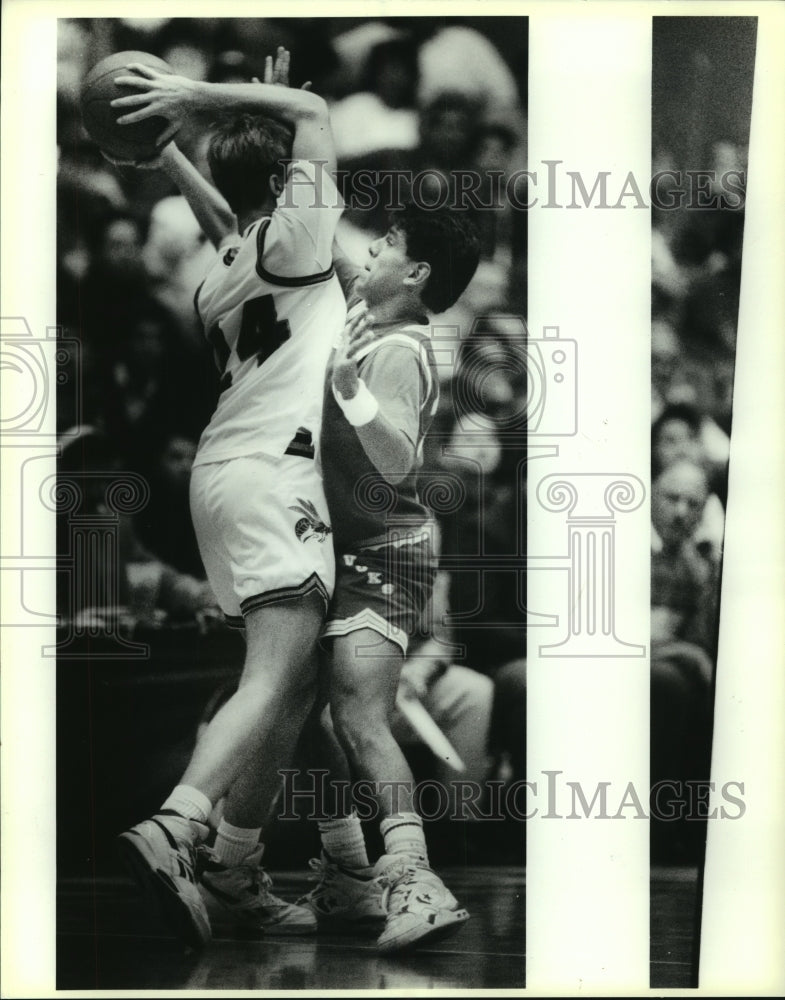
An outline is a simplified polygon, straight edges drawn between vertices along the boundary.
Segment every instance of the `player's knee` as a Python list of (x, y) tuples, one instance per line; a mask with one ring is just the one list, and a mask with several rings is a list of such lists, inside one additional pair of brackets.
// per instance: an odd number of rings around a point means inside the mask
[(349, 701), (335, 700), (331, 704), (331, 717), (334, 732), (341, 746), (351, 759), (363, 757), (365, 753), (384, 743), (385, 737), (389, 736), (389, 719), (379, 711), (365, 711)]
[(296, 708), (296, 714), (309, 715), (316, 701), (318, 687), (316, 675), (310, 672), (294, 673), (273, 679), (262, 672), (257, 672), (243, 677), (238, 690), (244, 701), (258, 703), (260, 707), (275, 706), (277, 711), (286, 709), (291, 715)]

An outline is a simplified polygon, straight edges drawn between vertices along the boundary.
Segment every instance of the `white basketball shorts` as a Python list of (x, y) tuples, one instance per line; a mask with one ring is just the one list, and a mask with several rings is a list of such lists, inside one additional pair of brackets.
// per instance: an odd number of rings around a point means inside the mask
[(197, 540), (208, 579), (229, 624), (241, 626), (245, 614), (264, 606), (318, 592), (327, 606), (334, 590), (335, 568), (331, 529), (322, 484), (313, 459), (287, 454), (278, 459), (261, 454), (196, 466), (192, 469), (190, 492), (191, 511)]

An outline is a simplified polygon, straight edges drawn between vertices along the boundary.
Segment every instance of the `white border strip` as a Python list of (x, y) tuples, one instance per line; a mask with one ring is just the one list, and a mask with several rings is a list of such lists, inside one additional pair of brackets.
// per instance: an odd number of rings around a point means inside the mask
[[(649, 670), (645, 654), (649, 628), (648, 506), (645, 497), (648, 465), (650, 317), (650, 135), (651, 19), (612, 14), (567, 18), (555, 4), (553, 15), (538, 13), (530, 19), (529, 167), (538, 174), (529, 224), (529, 333), (538, 340), (546, 327), (559, 326), (559, 340), (577, 342), (577, 371), (557, 383), (558, 343), (540, 341), (546, 403), (538, 434), (530, 436), (528, 487), (528, 552), (550, 570), (529, 570), (528, 603), (532, 611), (559, 615), (558, 628), (530, 628), (528, 639), (528, 776), (538, 787), (530, 802), (540, 810), (528, 824), (527, 893), (527, 989), (620, 992), (649, 987), (649, 890), (648, 821), (627, 807), (618, 819), (552, 818), (571, 814), (573, 802), (567, 781), (579, 782), (589, 801), (600, 782), (608, 782), (608, 813), (615, 814), (630, 783), (647, 809)], [(616, 636), (638, 649), (597, 640), (603, 625), (582, 618), (579, 636), (557, 656), (541, 647), (564, 639), (570, 610), (590, 615), (591, 546), (599, 560), (608, 517), (615, 518), (615, 536), (609, 551), (616, 578), (599, 568), (594, 578), (615, 592)], [(590, 192), (598, 172), (607, 171), (608, 204), (617, 204), (630, 172), (642, 186), (643, 206), (632, 193), (617, 208), (568, 208), (574, 191), (567, 170), (578, 171)], [(549, 436), (547, 421), (559, 423), (571, 395), (564, 389), (577, 378), (577, 433), (570, 437)], [(604, 491), (616, 480), (634, 493), (637, 508), (623, 513), (609, 503)], [(573, 541), (583, 562), (571, 597), (566, 566)], [(557, 512), (559, 496), (575, 490), (574, 509)], [(555, 809), (548, 800), (546, 771), (562, 771), (553, 777)], [(559, 455), (537, 454), (537, 447), (556, 444)]]

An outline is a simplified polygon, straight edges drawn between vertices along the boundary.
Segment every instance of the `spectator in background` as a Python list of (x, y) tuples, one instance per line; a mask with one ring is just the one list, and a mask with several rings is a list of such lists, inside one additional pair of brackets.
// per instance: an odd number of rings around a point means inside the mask
[(651, 416), (653, 422), (660, 416), (669, 401), (674, 380), (682, 354), (682, 349), (676, 329), (666, 316), (655, 316), (652, 321), (651, 334)]
[[(112, 340), (114, 351), (108, 374), (104, 412), (106, 429), (127, 463), (135, 470), (146, 469), (162, 435), (170, 434), (173, 427), (184, 427), (189, 435), (196, 436), (201, 432), (213, 401), (198, 380), (192, 377), (195, 372), (179, 349), (177, 332), (167, 314), (157, 303), (142, 302), (126, 321), (127, 336)], [(117, 331), (105, 331), (108, 337), (117, 337)]]
[(205, 571), (201, 560), (190, 514), (189, 497), (190, 473), (196, 451), (196, 442), (187, 436), (174, 432), (162, 438), (159, 448), (150, 464), (148, 479), (150, 486), (150, 500), (147, 506), (139, 515), (136, 522), (140, 539), (153, 554), (179, 571), (201, 579), (205, 579)]
[[(106, 506), (105, 495), (108, 487), (123, 477), (122, 457), (107, 436), (95, 428), (84, 426), (72, 430), (63, 437), (58, 465), (58, 482), (73, 482), (81, 497), (78, 515), (106, 515), (108, 523), (117, 525), (117, 562), (109, 558), (105, 548), (90, 567), (91, 579), (74, 586), (71, 575), (63, 571), (67, 563), (60, 562), (58, 575), (58, 613), (65, 618), (100, 628), (117, 619), (131, 629), (138, 624), (159, 625), (167, 621), (196, 624), (203, 615), (214, 616), (216, 605), (214, 595), (205, 580), (179, 571), (147, 550), (138, 537), (132, 516), (112, 513)], [(73, 557), (69, 536), (72, 511), (57, 518), (58, 558), (63, 561)], [(111, 595), (116, 595), (117, 605), (106, 604)], [(88, 596), (99, 603), (86, 604)]]
[(83, 338), (105, 357), (111, 340), (125, 336), (128, 319), (146, 301), (151, 302), (146, 274), (142, 265), (141, 252), (144, 239), (144, 228), (140, 219), (128, 211), (115, 210), (107, 214), (102, 225), (91, 242), (89, 266), (80, 287), (82, 330)]
[(491, 316), (478, 321), (467, 338), (461, 343), (452, 392), (457, 414), (464, 419), (467, 412), (478, 411), (488, 417), (496, 428), (523, 431), (527, 381), (526, 357), (522, 340), (524, 327), (517, 317)]
[(82, 293), (81, 285), (89, 273), (96, 251), (100, 246), (107, 220), (128, 210), (127, 202), (120, 185), (96, 151), (88, 147), (79, 146), (61, 150), (58, 172), (57, 225), (57, 298), (58, 322), (76, 327), (82, 323), (82, 311), (86, 301)]
[[(431, 640), (413, 648), (404, 663), (401, 676), (403, 696), (413, 696), (419, 700), (445, 735), (463, 763), (464, 769), (458, 773), (444, 758), (433, 755), (427, 768), (428, 774), (447, 790), (450, 797), (450, 812), (455, 813), (460, 801), (453, 784), (454, 780), (469, 781), (481, 787), (491, 772), (493, 761), (489, 753), (490, 725), (494, 686), (490, 678), (465, 666), (451, 663), (444, 658), (444, 646)], [(398, 708), (392, 718), (392, 730), (398, 742), (405, 748), (421, 743), (421, 738)], [(462, 820), (470, 817), (458, 814)]]
[(452, 170), (468, 167), (471, 161), (472, 143), (481, 109), (479, 101), (458, 91), (442, 91), (421, 107), (420, 136), (416, 159), (416, 169), (421, 170), (442, 171), (447, 177)]
[(709, 353), (735, 354), (741, 271), (741, 253), (728, 259), (721, 253), (707, 261), (706, 271), (695, 278), (690, 287), (684, 304), (683, 317), (684, 328), (689, 334), (691, 340)]
[(483, 121), (473, 132), (470, 155), (470, 166), (479, 176), (478, 198), (483, 205), (493, 206), (492, 210), (483, 210), (481, 222), (486, 223), (483, 227), (483, 255), (490, 260), (502, 251), (508, 259), (515, 251), (519, 251), (520, 231), (527, 214), (513, 207), (507, 192), (507, 181), (513, 172), (525, 165), (520, 149), (519, 134), (511, 121), (502, 119)]
[(404, 34), (396, 34), (374, 45), (365, 57), (363, 77), (358, 90), (331, 104), (330, 115), (336, 143), (336, 153), (341, 161), (387, 149), (410, 150), (418, 143), (418, 115), (415, 109), (415, 96), (418, 77), (417, 54), (415, 46)]
[[(702, 205), (699, 210), (679, 213), (681, 225), (673, 234), (673, 248), (676, 258), (688, 266), (703, 269), (706, 274), (719, 273), (733, 262), (740, 260), (743, 234), (744, 211), (739, 202), (738, 190), (742, 185), (746, 169), (746, 155), (742, 148), (724, 139), (710, 143), (701, 162), (708, 164), (706, 184), (701, 197)], [(727, 184), (732, 184), (736, 192), (730, 200)]]
[[(698, 411), (687, 404), (673, 404), (665, 408), (652, 426), (651, 443), (652, 467), (652, 479), (656, 479), (664, 469), (680, 460), (688, 460), (704, 469), (711, 487), (703, 507), (702, 515), (694, 531), (694, 543), (708, 556), (718, 563), (722, 551), (725, 515), (723, 505), (711, 483), (711, 466), (704, 451), (700, 435), (702, 419)], [(716, 474), (721, 484), (724, 482), (724, 475), (719, 469)]]
[(213, 83), (245, 83), (256, 75), (256, 71), (243, 52), (236, 49), (227, 49), (218, 54), (211, 65), (208, 80)]
[[(716, 648), (718, 575), (716, 563), (702, 555), (694, 540), (708, 494), (706, 475), (700, 466), (686, 459), (678, 459), (663, 470), (654, 483), (652, 493), (652, 521), (653, 533), (651, 599), (651, 783), (708, 780), (711, 724), (710, 698)], [(655, 853), (674, 848), (678, 839), (690, 834), (690, 823), (676, 825), (654, 822), (652, 830)], [(660, 808), (666, 810), (665, 799), (660, 799)]]
[[(455, 171), (479, 173), (479, 189), (472, 184), (473, 197), (492, 207), (474, 213), (482, 230), (482, 259), (472, 282), (458, 303), (440, 318), (440, 325), (457, 328), (466, 337), (475, 317), (496, 311), (526, 313), (526, 213), (512, 209), (501, 180), (498, 197), (491, 189), (490, 170), (508, 174), (525, 165), (525, 128), (516, 81), (494, 45), (475, 29), (457, 25), (435, 32), (422, 20), (407, 24), (410, 34), (383, 22), (370, 22), (351, 29), (334, 39), (334, 47), (340, 61), (343, 92), (331, 110), (341, 169), (346, 171), (342, 189), (347, 205), (342, 222), (341, 240), (350, 256), (352, 240), (361, 251), (364, 243), (356, 231), (384, 232), (390, 197), (412, 198), (430, 206), (445, 203), (471, 212), (473, 205)], [(457, 61), (453, 67), (439, 69), (435, 56), (446, 46)], [(382, 195), (371, 205), (362, 193), (371, 175), (374, 189)], [(429, 77), (425, 87), (417, 84), (423, 64)]]
[[(521, 477), (523, 446), (503, 444), (492, 421), (486, 414), (470, 413), (456, 420), (440, 457), (441, 468), (459, 477), (464, 491), (451, 510), (441, 516), (442, 554), (448, 558), (448, 604), (452, 623), (445, 638), (461, 650), (452, 660), (491, 678), (495, 682), (489, 747), (497, 758), (508, 757), (515, 778), (525, 778), (526, 657), (524, 552), (525, 548), (525, 499)], [(519, 552), (521, 563), (506, 570), (477, 563), (471, 557), (509, 556)]]
[(152, 293), (159, 303), (167, 309), (176, 322), (182, 336), (183, 346), (199, 354), (203, 353), (203, 333), (199, 327), (193, 303), (194, 292), (215, 257), (215, 250), (206, 238), (185, 198), (180, 195), (173, 195), (160, 200), (152, 209), (147, 237), (143, 250), (143, 260)]
[(652, 628), (653, 640), (659, 643), (682, 639), (693, 642), (710, 654), (714, 645), (713, 627), (714, 617), (713, 596), (710, 589), (717, 566), (697, 548), (695, 533), (702, 517), (708, 495), (708, 484), (705, 472), (701, 466), (687, 458), (679, 458), (666, 467), (655, 480), (652, 491), (653, 561), (652, 607), (664, 610), (653, 615)]
[(420, 81), (418, 95), (419, 103), (423, 106), (445, 91), (459, 92), (480, 103), (485, 110), (504, 111), (518, 106), (519, 96), (515, 78), (494, 44), (478, 31), (465, 25), (450, 25), (439, 30), (420, 47)]

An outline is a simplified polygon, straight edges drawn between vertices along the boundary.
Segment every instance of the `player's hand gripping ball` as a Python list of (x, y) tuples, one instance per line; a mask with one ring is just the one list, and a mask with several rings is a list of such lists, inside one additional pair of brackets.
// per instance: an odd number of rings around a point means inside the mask
[(115, 85), (115, 79), (121, 75), (140, 75), (128, 68), (131, 63), (143, 64), (165, 74), (174, 74), (167, 63), (152, 54), (135, 51), (124, 51), (109, 56), (97, 63), (86, 76), (81, 87), (80, 103), (84, 126), (90, 136), (110, 159), (122, 162), (139, 162), (155, 158), (173, 134), (170, 122), (162, 116), (154, 116), (131, 124), (117, 125), (117, 119), (125, 113), (123, 108), (112, 108), (111, 103), (114, 99), (128, 95), (128, 89)]

